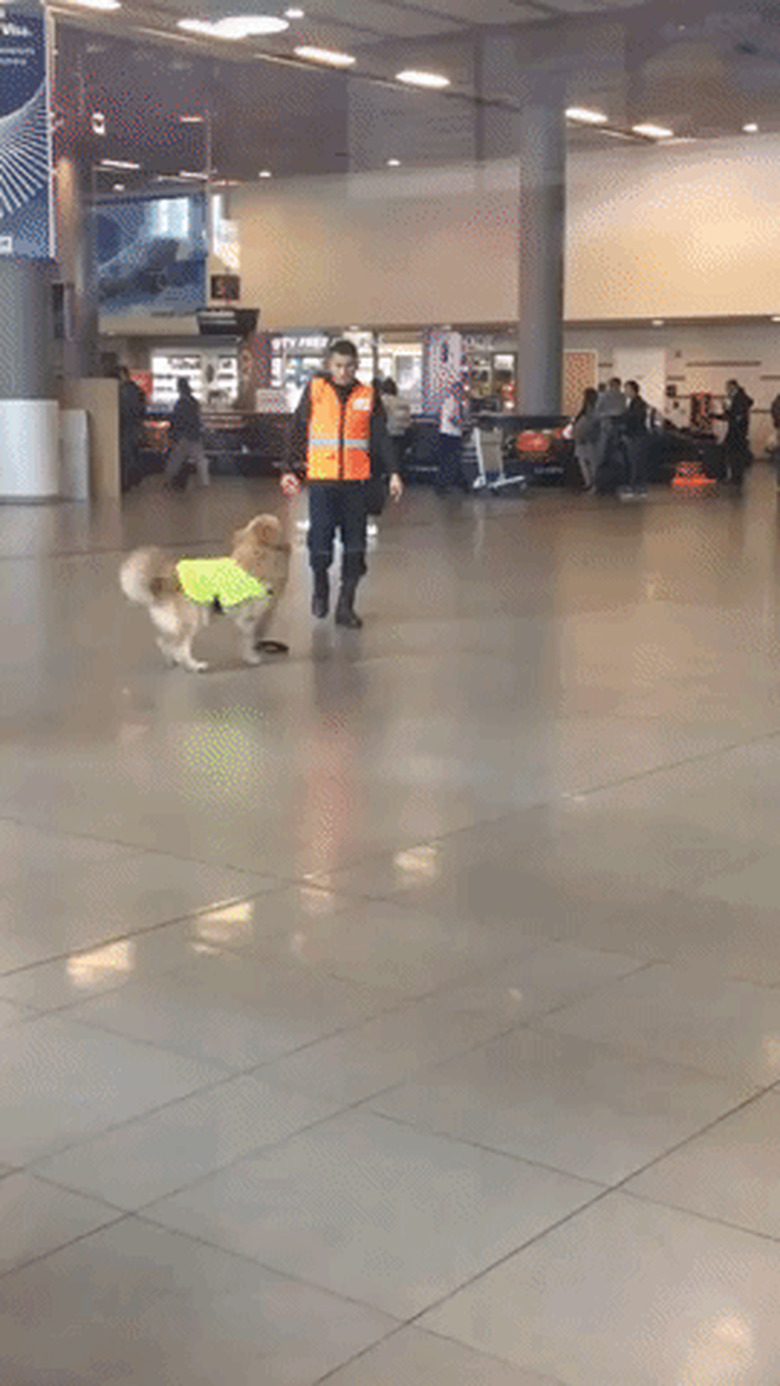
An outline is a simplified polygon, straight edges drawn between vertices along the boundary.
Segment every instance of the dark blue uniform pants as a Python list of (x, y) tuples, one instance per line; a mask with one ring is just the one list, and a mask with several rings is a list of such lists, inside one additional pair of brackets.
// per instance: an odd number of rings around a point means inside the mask
[(342, 578), (356, 583), (366, 571), (367, 517), (365, 489), (364, 482), (312, 482), (309, 486), (309, 523), (308, 543), (311, 567), (315, 571), (325, 572), (332, 564), (334, 552), (334, 539), (338, 533), (343, 547)]

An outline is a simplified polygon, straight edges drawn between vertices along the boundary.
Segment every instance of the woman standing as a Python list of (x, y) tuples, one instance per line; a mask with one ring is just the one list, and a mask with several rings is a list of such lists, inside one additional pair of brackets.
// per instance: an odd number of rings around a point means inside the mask
[(599, 421), (596, 415), (596, 407), (598, 400), (598, 393), (595, 388), (587, 387), (584, 392), (582, 403), (573, 425), (573, 436), (576, 459), (580, 469), (586, 490), (594, 489), (598, 454)]

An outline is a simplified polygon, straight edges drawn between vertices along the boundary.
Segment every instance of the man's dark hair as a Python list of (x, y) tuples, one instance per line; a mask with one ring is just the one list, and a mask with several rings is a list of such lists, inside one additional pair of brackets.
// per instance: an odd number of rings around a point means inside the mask
[(396, 383), (392, 378), (388, 377), (381, 384), (381, 392), (386, 395), (394, 397), (398, 395), (398, 388)]
[(625, 383), (625, 389), (631, 389), (636, 392), (637, 395), (641, 394), (639, 384), (634, 380), (627, 380)]
[(612, 377), (609, 381), (609, 388), (620, 388), (622, 383), (620, 377)]
[(177, 379), (177, 388), (180, 394), (191, 394), (191, 389), (189, 379), (185, 377), (181, 377)]
[(350, 340), (346, 338), (340, 338), (330, 343), (327, 354), (329, 358), (335, 355), (349, 357), (353, 362), (358, 363), (358, 352), (354, 343)]

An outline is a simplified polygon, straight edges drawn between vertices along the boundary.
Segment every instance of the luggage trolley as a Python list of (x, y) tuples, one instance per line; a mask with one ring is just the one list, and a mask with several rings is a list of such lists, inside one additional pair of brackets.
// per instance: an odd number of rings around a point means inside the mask
[(474, 491), (487, 490), (497, 492), (510, 487), (516, 487), (524, 491), (528, 486), (528, 476), (524, 473), (510, 474), (506, 472), (504, 461), (504, 434), (501, 423), (485, 425), (477, 421), (474, 428), (472, 437), (476, 454), (478, 473), (473, 483)]

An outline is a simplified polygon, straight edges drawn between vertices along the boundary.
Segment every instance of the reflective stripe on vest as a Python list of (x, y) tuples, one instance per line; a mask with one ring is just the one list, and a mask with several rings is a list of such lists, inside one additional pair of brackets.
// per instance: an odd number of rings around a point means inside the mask
[(342, 400), (328, 379), (316, 378), (311, 383), (311, 411), (307, 460), (307, 475), (311, 480), (369, 480), (371, 473), (370, 450), (370, 433), (374, 396), (373, 387), (357, 384), (348, 397), (343, 410), (343, 436), (339, 436), (342, 425)]

